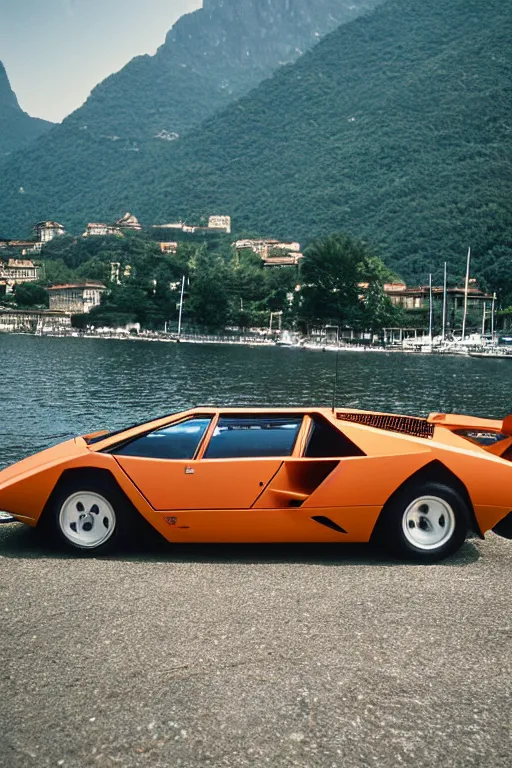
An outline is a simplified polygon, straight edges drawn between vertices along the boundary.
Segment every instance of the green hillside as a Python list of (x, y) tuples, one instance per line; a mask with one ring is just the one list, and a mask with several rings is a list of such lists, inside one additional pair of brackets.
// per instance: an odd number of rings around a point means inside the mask
[(140, 163), (162, 144), (165, 150), (194, 126), (249, 91), (284, 63), (293, 62), (328, 32), (378, 4), (381, 0), (225, 0), (206, 0), (202, 8), (179, 19), (156, 54), (137, 57), (97, 86), (83, 105), (28, 151), (11, 158), (0, 169), (0, 222), (5, 221), (13, 235), (24, 233), (34, 220), (57, 217), (84, 218), (105, 218), (110, 200), (119, 216), (130, 202), (131, 194), (123, 196), (124, 186), (115, 182), (125, 171), (133, 180), (138, 177)]
[[(389, 265), (407, 279), (420, 279), (447, 259), (453, 272), (462, 273), (467, 245), (472, 244), (476, 271), (496, 253), (511, 253), (512, 141), (512, 6), (499, 0), (429, 0), (388, 0), (372, 13), (337, 29), (295, 64), (286, 66), (237, 103), (218, 113), (181, 140), (125, 155), (125, 163), (119, 164), (118, 153), (100, 154), (102, 168), (80, 165), (72, 180), (65, 175), (61, 157), (53, 157), (45, 167), (46, 177), (28, 178), (39, 157), (30, 149), (22, 162), (11, 162), (0, 190), (9, 220), (25, 228), (45, 210), (67, 223), (132, 210), (146, 223), (183, 217), (192, 221), (209, 212), (231, 213), (237, 228), (305, 241), (340, 229), (371, 240)], [(27, 194), (16, 194), (21, 185)]]
[(467, 245), (472, 244), (476, 265), (488, 250), (512, 239), (512, 129), (512, 6), (497, 0), (483, 4), (476, 0), (389, 0), (371, 15), (338, 29), (292, 67), (288, 67), (220, 115), (214, 117), (139, 178), (137, 208), (145, 218), (197, 214), (209, 209), (229, 211), (239, 227), (305, 239), (341, 229), (368, 237), (381, 248), (389, 265), (407, 277), (419, 277), (446, 259), (462, 273)]
[(12, 89), (3, 63), (0, 60), (0, 158), (23, 147), (47, 131), (52, 127), (52, 123), (38, 118), (31, 117), (20, 108), (16, 95)]

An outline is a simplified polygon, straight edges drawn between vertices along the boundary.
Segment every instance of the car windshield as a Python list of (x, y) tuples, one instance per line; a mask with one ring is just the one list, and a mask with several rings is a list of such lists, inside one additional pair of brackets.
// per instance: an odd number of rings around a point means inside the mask
[(159, 419), (170, 418), (182, 412), (180, 411), (175, 411), (149, 420), (145, 420), (113, 431), (109, 431), (89, 438), (87, 436), (83, 437), (88, 445), (97, 443), (107, 439), (121, 434), (137, 427), (152, 423), (154, 421), (158, 421)]

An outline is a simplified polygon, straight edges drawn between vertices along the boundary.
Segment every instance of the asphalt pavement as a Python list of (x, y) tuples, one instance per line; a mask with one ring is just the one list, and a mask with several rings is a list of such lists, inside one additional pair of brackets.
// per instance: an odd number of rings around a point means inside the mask
[(0, 766), (8, 768), (59, 766), (82, 768), (110, 766), (193, 767), (291, 766), (333, 768), (415, 766), (510, 768), (511, 758), (512, 618), (510, 590), (512, 543), (490, 534), (485, 542), (470, 540), (456, 557), (431, 567), (399, 564), (367, 546), (194, 546), (173, 548), (164, 543), (112, 558), (87, 559), (68, 556), (44, 547), (36, 533), (18, 524), (0, 525)]

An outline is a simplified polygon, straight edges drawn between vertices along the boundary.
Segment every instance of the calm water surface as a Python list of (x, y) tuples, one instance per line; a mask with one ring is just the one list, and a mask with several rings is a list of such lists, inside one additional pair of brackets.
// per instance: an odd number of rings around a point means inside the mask
[[(66, 339), (0, 334), (0, 359), (2, 363), (2, 388), (0, 434), (0, 467), (69, 437), (102, 428), (114, 429), (194, 405), (259, 405), (286, 406), (331, 405), (336, 357), (334, 353), (281, 348), (254, 348), (233, 346), (174, 344), (87, 339)], [(340, 352), (337, 405), (425, 415), (430, 411), (455, 411), (499, 418), (512, 411), (512, 362), (508, 361), (413, 355), (409, 354)]]

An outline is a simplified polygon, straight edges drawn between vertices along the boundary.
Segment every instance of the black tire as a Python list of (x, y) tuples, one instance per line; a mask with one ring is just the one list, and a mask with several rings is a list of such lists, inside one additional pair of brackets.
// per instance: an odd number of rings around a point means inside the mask
[(131, 503), (120, 489), (114, 479), (101, 473), (96, 477), (86, 474), (77, 473), (59, 483), (51, 497), (44, 514), (43, 529), (47, 536), (63, 545), (69, 550), (91, 556), (109, 553), (124, 547), (132, 541), (139, 526), (138, 515)]
[(372, 540), (378, 544), (382, 544), (394, 555), (402, 559), (419, 563), (432, 563), (443, 559), (457, 552), (465, 541), (469, 529), (470, 511), (464, 499), (451, 487), (445, 484), (433, 481), (419, 481), (405, 485), (395, 493), (386, 504), (381, 513)]
[(512, 512), (511, 512), (504, 518), (492, 529), (494, 533), (506, 539), (511, 540), (512, 538)]

